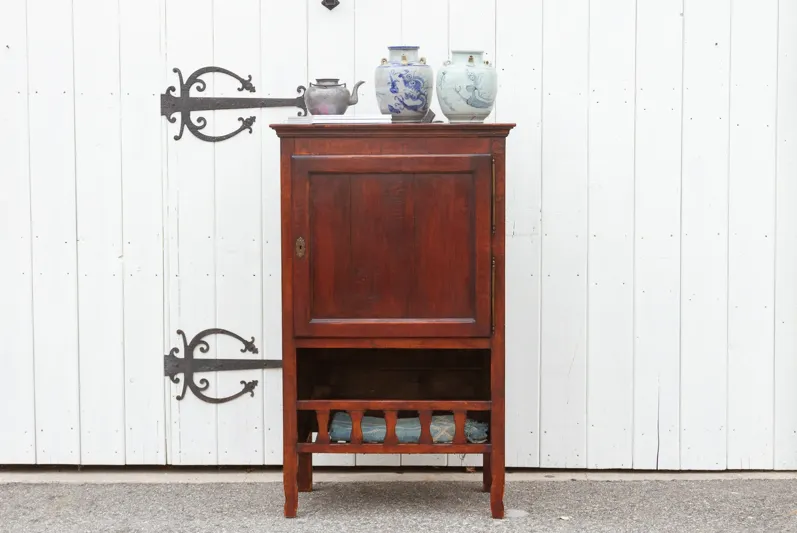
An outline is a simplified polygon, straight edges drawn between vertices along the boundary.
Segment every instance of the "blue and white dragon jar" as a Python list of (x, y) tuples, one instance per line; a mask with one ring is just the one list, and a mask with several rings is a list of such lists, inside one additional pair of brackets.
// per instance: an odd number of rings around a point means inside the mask
[(381, 64), (375, 70), (375, 86), (377, 100), (382, 114), (391, 115), (394, 122), (420, 122), (429, 110), (434, 88), (433, 68), (426, 64), (426, 59), (418, 57), (419, 46), (388, 46), (389, 57), (382, 60)]
[(452, 50), (452, 59), (445, 62), (437, 77), (437, 97), (443, 114), (448, 118), (450, 123), (481, 123), (489, 116), (493, 109), (497, 92), (497, 74), (495, 68), (483, 59), (483, 51)]

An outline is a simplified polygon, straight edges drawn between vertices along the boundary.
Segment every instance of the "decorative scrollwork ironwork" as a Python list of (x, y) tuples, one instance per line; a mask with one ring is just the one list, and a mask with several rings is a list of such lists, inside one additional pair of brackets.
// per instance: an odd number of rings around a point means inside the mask
[(206, 127), (208, 121), (203, 117), (197, 117), (195, 122), (190, 115), (192, 111), (200, 111), (234, 109), (247, 109), (269, 107), (299, 107), (298, 116), (307, 116), (307, 109), (304, 99), (305, 87), (301, 85), (297, 87), (298, 96), (294, 98), (248, 98), (191, 96), (190, 92), (193, 87), (198, 92), (204, 92), (208, 85), (200, 76), (210, 73), (224, 74), (237, 80), (240, 84), (238, 91), (256, 92), (250, 74), (246, 79), (222, 67), (209, 66), (198, 69), (185, 80), (179, 68), (173, 68), (173, 72), (177, 73), (179, 81), (179, 96), (175, 86), (169, 86), (165, 93), (161, 94), (161, 114), (171, 123), (178, 121), (174, 114), (180, 113), (180, 130), (173, 138), (180, 141), (186, 128), (198, 139), (208, 142), (218, 142), (231, 138), (247, 129), (251, 135), (256, 116), (240, 117), (241, 127), (224, 135), (214, 136), (208, 135), (200, 131)]
[(180, 358), (176, 356), (181, 350), (176, 347), (172, 348), (168, 354), (164, 356), (164, 373), (174, 383), (180, 384), (180, 379), (177, 374), (183, 373), (183, 385), (181, 393), (177, 395), (176, 399), (181, 400), (185, 398), (188, 388), (198, 398), (203, 401), (215, 404), (226, 403), (247, 393), (254, 397), (254, 390), (258, 383), (258, 380), (244, 381), (239, 382), (244, 386), (240, 391), (228, 397), (216, 398), (203, 394), (209, 387), (208, 379), (202, 378), (197, 382), (194, 381), (194, 374), (200, 372), (277, 368), (281, 368), (281, 360), (251, 359), (203, 359), (194, 357), (194, 351), (198, 348), (201, 353), (207, 353), (210, 349), (208, 342), (203, 339), (209, 335), (220, 334), (232, 337), (240, 341), (243, 346), (241, 353), (250, 352), (257, 355), (258, 350), (254, 343), (254, 336), (249, 341), (230, 331), (219, 328), (211, 328), (198, 333), (189, 343), (184, 332), (178, 329), (177, 334), (182, 338), (184, 353), (184, 357)]

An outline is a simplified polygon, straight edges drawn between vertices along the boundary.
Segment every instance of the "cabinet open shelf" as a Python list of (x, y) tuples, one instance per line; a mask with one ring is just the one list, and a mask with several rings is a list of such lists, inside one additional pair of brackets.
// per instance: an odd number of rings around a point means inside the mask
[[(299, 452), (336, 453), (485, 453), (490, 449), (489, 442), (469, 442), (466, 433), (466, 421), (471, 412), (488, 413), (491, 406), (490, 401), (420, 401), (416, 400), (400, 401), (362, 400), (299, 400), (296, 408), (303, 413), (310, 412), (315, 422), (306, 442), (298, 444)], [(344, 412), (351, 418), (352, 426), (350, 438), (345, 442), (335, 441), (330, 435), (329, 429), (331, 413)], [(453, 413), (453, 431), (450, 442), (434, 442), (431, 429), (434, 414)], [(363, 417), (369, 415), (385, 418), (385, 433), (381, 443), (365, 442), (362, 425)], [(397, 429), (401, 414), (418, 416), (420, 423), (420, 431), (417, 442), (400, 442)], [(318, 433), (314, 441), (312, 433)]]

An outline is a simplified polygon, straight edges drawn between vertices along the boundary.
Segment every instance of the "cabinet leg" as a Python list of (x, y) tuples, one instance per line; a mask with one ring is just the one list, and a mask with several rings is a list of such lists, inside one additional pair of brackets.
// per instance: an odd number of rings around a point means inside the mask
[(492, 481), (491, 462), (491, 453), (483, 453), (483, 492), (490, 492), (491, 488)]
[(284, 454), (283, 475), (285, 497), (284, 514), (285, 518), (296, 518), (298, 507), (298, 454), (294, 452)]
[(300, 453), (298, 459), (298, 492), (312, 492), (313, 479), (312, 464), (312, 453)]
[(490, 490), (490, 501), (492, 518), (497, 519), (504, 519), (504, 506), (503, 499), (504, 495), (505, 471), (504, 458), (502, 454), (499, 457), (499, 452), (493, 451), (490, 458), (491, 483)]

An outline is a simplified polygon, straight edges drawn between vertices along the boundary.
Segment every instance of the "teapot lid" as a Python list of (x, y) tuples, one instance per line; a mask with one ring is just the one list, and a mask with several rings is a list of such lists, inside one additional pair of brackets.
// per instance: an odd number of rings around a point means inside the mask
[(338, 83), (340, 79), (334, 78), (317, 78), (316, 80), (316, 84), (314, 85), (331, 86), (337, 86), (346, 85)]

